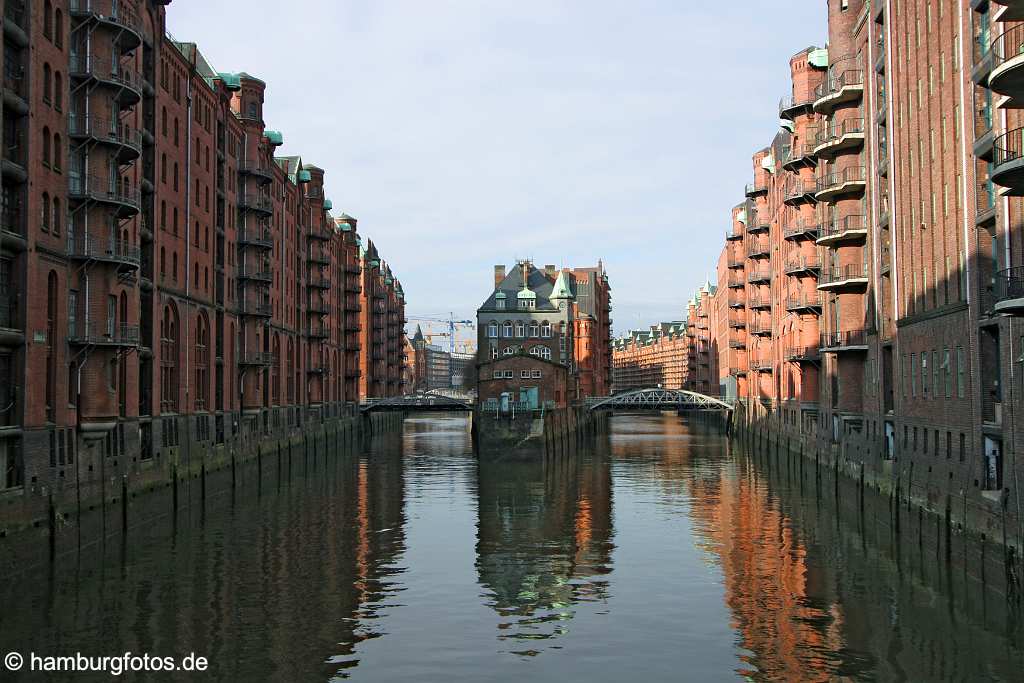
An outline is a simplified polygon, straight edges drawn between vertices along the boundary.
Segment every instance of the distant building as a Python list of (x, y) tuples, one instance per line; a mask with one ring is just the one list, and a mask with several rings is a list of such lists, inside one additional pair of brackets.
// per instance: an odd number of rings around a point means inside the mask
[[(542, 405), (564, 406), (586, 396), (607, 394), (610, 389), (611, 371), (609, 346), (610, 322), (610, 288), (602, 266), (574, 271), (547, 266), (541, 271), (529, 261), (520, 261), (507, 274), (504, 266), (495, 266), (494, 290), (477, 311), (478, 333), (478, 400), (485, 404), (513, 400), (532, 408)], [(585, 302), (582, 307), (578, 301), (581, 295)]]
[(452, 375), (451, 384), (453, 388), (460, 389), (469, 389), (473, 387), (467, 386), (467, 378), (472, 374), (471, 369), (476, 357), (474, 353), (454, 353), (451, 358), (452, 366)]
[(625, 337), (612, 341), (613, 378), (612, 389), (614, 393), (646, 388), (684, 389), (689, 369), (688, 356), (693, 346), (687, 321), (671, 321), (653, 325), (647, 330), (633, 330)]
[(437, 389), (446, 389), (451, 388), (451, 354), (440, 346), (427, 344), (424, 348), (425, 368), (425, 386), (426, 390)]

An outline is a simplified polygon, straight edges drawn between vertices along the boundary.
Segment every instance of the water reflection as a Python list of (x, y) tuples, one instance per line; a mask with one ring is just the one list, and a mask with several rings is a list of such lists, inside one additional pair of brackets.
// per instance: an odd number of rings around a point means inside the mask
[(485, 603), (500, 615), (499, 638), (510, 641), (510, 653), (530, 655), (539, 654), (542, 642), (566, 633), (578, 603), (608, 599), (607, 574), (611, 571), (612, 537), (610, 468), (607, 458), (590, 454), (576, 458), (569, 457), (543, 462), (482, 462), (479, 467), (479, 520), (476, 564), (481, 584), (486, 588)]

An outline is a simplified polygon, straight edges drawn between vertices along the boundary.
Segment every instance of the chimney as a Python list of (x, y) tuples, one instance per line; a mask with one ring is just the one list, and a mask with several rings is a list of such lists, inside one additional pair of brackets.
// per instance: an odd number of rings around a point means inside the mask
[(555, 265), (551, 264), (544, 265), (545, 274), (549, 277), (548, 278), (554, 280), (557, 276), (557, 270)]
[(494, 284), (496, 288), (505, 277), (506, 270), (504, 265), (494, 265)]

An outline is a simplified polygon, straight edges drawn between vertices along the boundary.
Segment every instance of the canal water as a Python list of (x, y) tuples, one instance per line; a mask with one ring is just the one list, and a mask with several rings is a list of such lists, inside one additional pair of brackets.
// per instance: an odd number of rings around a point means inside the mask
[(1024, 663), (1020, 626), (1003, 604), (966, 604), (951, 577), (935, 581), (928, 562), (902, 556), (890, 542), (835, 509), (835, 498), (738, 450), (717, 432), (672, 415), (614, 416), (609, 437), (583, 453), (542, 464), (477, 464), (463, 419), (443, 416), (407, 419), (403, 435), (379, 439), (358, 453), (327, 456), (315, 470), (297, 468), (260, 485), (258, 495), (222, 493), (179, 520), (164, 520), (60, 558), (60, 571), (18, 577), (0, 586), (0, 653), (117, 655), (127, 651), (181, 657), (192, 651), (210, 660), (210, 680), (504, 681), (819, 680), (1021, 680)]

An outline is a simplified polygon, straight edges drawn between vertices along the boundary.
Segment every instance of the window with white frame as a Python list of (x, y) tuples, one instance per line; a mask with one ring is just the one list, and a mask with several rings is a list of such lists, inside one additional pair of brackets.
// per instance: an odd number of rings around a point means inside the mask
[(530, 323), (529, 330), (529, 335), (531, 338), (535, 338), (539, 337), (539, 327), (538, 323), (534, 321)]
[(523, 309), (535, 309), (535, 299), (529, 298), (518, 299), (518, 308)]
[(503, 298), (499, 298), (495, 300), (495, 308), (499, 310), (504, 310), (506, 306), (506, 300)]
[(544, 321), (541, 326), (541, 336), (545, 338), (551, 338), (551, 325), (549, 321)]
[(566, 352), (566, 337), (563, 335), (559, 337), (559, 350), (564, 352), (565, 350)]
[(493, 321), (488, 324), (487, 330), (487, 334), (488, 338), (497, 338), (499, 329), (497, 321)]
[(516, 328), (516, 337), (521, 338), (525, 337), (525, 324), (521, 321), (517, 321), (515, 326)]
[(504, 371), (505, 378), (508, 379), (513, 379), (514, 377), (514, 372), (511, 370), (506, 370), (508, 371)]
[(539, 344), (531, 347), (529, 354), (537, 356), (546, 360), (550, 360), (551, 356), (551, 350), (546, 346)]
[(504, 375), (503, 371), (494, 371), (493, 374), (493, 378), (496, 379), (502, 379)]
[(503, 352), (503, 355), (508, 356), (514, 355), (516, 351), (516, 347), (512, 346), (506, 346)]
[(503, 326), (503, 336), (507, 338), (513, 338), (513, 323), (510, 321), (506, 321)]
[(532, 378), (536, 379), (540, 379), (542, 376), (542, 374), (540, 370), (533, 370), (532, 373)]
[(492, 346), (491, 349), (491, 358), (493, 359), (497, 359), (499, 355), (498, 349), (496, 346)]
[(523, 379), (529, 379), (530, 377), (530, 371), (528, 370), (521, 370), (520, 374), (520, 378)]

